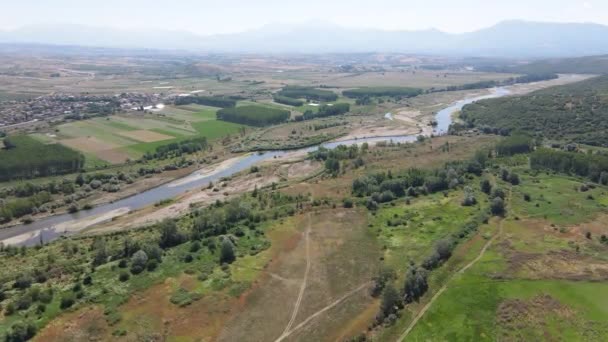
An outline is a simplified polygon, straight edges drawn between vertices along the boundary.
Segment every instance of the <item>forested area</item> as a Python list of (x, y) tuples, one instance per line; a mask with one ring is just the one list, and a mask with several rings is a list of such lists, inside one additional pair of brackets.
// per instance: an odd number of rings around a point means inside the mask
[(4, 149), (0, 150), (0, 181), (4, 181), (16, 179), (24, 179), (65, 174), (76, 172), (82, 169), (85, 159), (83, 155), (60, 144), (44, 144), (28, 136), (21, 135), (8, 137), (4, 139)]
[(363, 87), (365, 88), (360, 88), (348, 90), (343, 91), (343, 95), (350, 98), (377, 97), (385, 96), (392, 97), (413, 97), (422, 94), (423, 90), (418, 88), (404, 87)]
[(329, 102), (336, 101), (338, 97), (334, 92), (326, 90), (322, 90), (311, 87), (299, 86), (287, 86), (277, 93), (278, 96), (297, 99), (302, 98), (307, 100), (311, 100)]
[(305, 111), (301, 116), (296, 117), (296, 121), (306, 120), (310, 120), (315, 118), (319, 118), (331, 116), (340, 115), (346, 113), (350, 111), (350, 104), (346, 103), (338, 103), (331, 105), (324, 105), (320, 106), (318, 111), (314, 112), (310, 110)]
[(257, 126), (262, 126), (280, 123), (287, 121), (290, 116), (290, 111), (281, 109), (251, 105), (233, 108), (226, 108), (222, 109), (217, 112), (217, 119), (242, 124)]
[(279, 95), (275, 95), (273, 98), (275, 102), (279, 103), (298, 107), (303, 105), (304, 101), (289, 97)]
[(534, 73), (532, 74), (527, 74), (522, 76), (514, 77), (509, 78), (502, 81), (493, 81), (495, 80), (482, 81), (460, 85), (449, 86), (445, 89), (448, 91), (469, 90), (490, 88), (494, 87), (511, 85), (519, 83), (528, 83), (556, 79), (560, 76), (554, 73)]
[(533, 152), (530, 157), (530, 164), (531, 168), (536, 170), (547, 169), (562, 173), (571, 174), (583, 177), (587, 177), (596, 182), (606, 185), (608, 185), (608, 156), (596, 154), (588, 154), (573, 152), (560, 151), (546, 148), (542, 148)]
[(175, 100), (175, 105), (181, 105), (196, 104), (224, 108), (232, 108), (236, 106), (236, 100), (229, 98), (217, 96), (185, 96), (181, 97), (177, 97)]
[(207, 149), (209, 145), (208, 144), (206, 137), (198, 137), (196, 138), (188, 139), (167, 144), (156, 147), (154, 154), (149, 152), (144, 155), (144, 158), (149, 160), (154, 159), (164, 159), (169, 158), (178, 157), (184, 154), (189, 154), (203, 150)]
[(523, 131), (538, 137), (570, 143), (578, 143), (599, 146), (608, 146), (608, 76), (602, 76), (573, 84), (549, 88), (544, 90), (537, 91), (525, 96), (491, 99), (480, 101), (466, 106), (462, 109), (461, 117), (469, 127), (477, 127), (481, 129), (498, 130), (509, 132), (518, 131)]

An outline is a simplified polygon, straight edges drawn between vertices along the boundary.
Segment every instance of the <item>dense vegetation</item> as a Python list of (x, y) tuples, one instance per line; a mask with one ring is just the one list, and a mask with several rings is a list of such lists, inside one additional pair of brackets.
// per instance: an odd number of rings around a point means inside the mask
[(574, 84), (550, 88), (519, 97), (508, 97), (481, 101), (465, 106), (462, 111), (461, 117), (469, 127), (477, 127), (483, 129), (510, 131), (525, 131), (535, 136), (553, 140), (601, 146), (608, 146), (608, 76), (602, 76)]
[(348, 90), (343, 91), (343, 95), (350, 98), (378, 97), (384, 96), (393, 97), (413, 97), (422, 94), (423, 90), (418, 88), (404, 87), (363, 87), (365, 88), (360, 88)]
[(560, 76), (554, 73), (536, 73), (534, 74), (528, 74), (521, 76), (509, 78), (501, 81), (490, 80), (486, 81), (482, 81), (460, 85), (449, 86), (445, 89), (448, 91), (469, 90), (490, 88), (500, 86), (504, 86), (511, 85), (519, 83), (528, 83), (556, 79)]
[(175, 105), (180, 105), (197, 104), (223, 108), (232, 108), (236, 106), (236, 100), (229, 98), (217, 96), (185, 96), (181, 97), (177, 97), (175, 100)]
[(331, 116), (340, 115), (346, 113), (350, 111), (350, 104), (346, 103), (338, 103), (331, 105), (324, 105), (320, 106), (317, 112), (314, 112), (310, 110), (305, 111), (301, 116), (296, 117), (296, 121), (306, 120), (310, 120), (315, 118), (319, 118)]
[(312, 87), (296, 86), (287, 86), (277, 93), (278, 96), (283, 97), (292, 98), (296, 99), (303, 98), (307, 100), (313, 100), (318, 101), (331, 102), (337, 100), (338, 96), (334, 93), (332, 91), (316, 89)]
[(549, 169), (558, 172), (577, 175), (583, 177), (589, 177), (592, 181), (600, 183), (605, 185), (608, 184), (608, 156), (593, 154), (587, 154), (575, 152), (568, 152), (542, 148), (533, 152), (530, 157), (530, 164), (532, 169)]
[(292, 106), (296, 106), (296, 107), (304, 105), (304, 101), (295, 98), (284, 96), (279, 95), (275, 95), (273, 98), (275, 102)]
[(226, 108), (222, 109), (217, 112), (217, 119), (237, 123), (255, 126), (263, 126), (285, 122), (290, 116), (290, 111), (281, 109), (252, 105), (233, 108)]
[[(123, 318), (117, 308), (127, 301), (133, 292), (144, 289), (163, 279), (186, 271), (197, 276), (202, 287), (206, 279), (215, 278), (230, 271), (228, 265), (243, 255), (255, 255), (270, 246), (261, 228), (263, 222), (295, 214), (295, 203), (303, 199), (259, 189), (254, 192), (226, 202), (219, 201), (209, 208), (196, 210), (178, 220), (166, 220), (145, 229), (108, 234), (92, 238), (62, 240), (34, 248), (0, 246), (3, 267), (0, 273), (0, 299), (2, 303), (3, 319), (0, 325), (0, 336), (8, 341), (25, 341), (34, 336), (38, 329), (63, 312), (75, 308), (95, 303), (104, 305), (106, 321), (113, 326)], [(197, 299), (198, 294), (178, 289), (171, 298), (171, 303), (178, 306), (185, 306)], [(246, 288), (243, 283), (220, 276), (222, 283), (220, 288), (215, 280), (214, 289), (226, 288), (237, 295)]]
[(181, 156), (184, 154), (189, 154), (203, 150), (208, 149), (208, 143), (206, 137), (196, 137), (198, 138), (187, 139), (156, 147), (155, 152), (153, 153), (147, 153), (144, 155), (144, 159), (163, 159), (177, 157)]
[(553, 73), (576, 74), (604, 74), (608, 73), (608, 60), (607, 56), (584, 56), (586, 57), (566, 58), (545, 60), (535, 61), (527, 64), (504, 68), (498, 71), (521, 73)]
[(4, 149), (0, 150), (0, 181), (19, 179), (24, 179), (66, 174), (76, 172), (82, 169), (85, 160), (83, 155), (62, 145), (56, 144), (44, 144), (28, 136), (12, 136), (4, 139)]

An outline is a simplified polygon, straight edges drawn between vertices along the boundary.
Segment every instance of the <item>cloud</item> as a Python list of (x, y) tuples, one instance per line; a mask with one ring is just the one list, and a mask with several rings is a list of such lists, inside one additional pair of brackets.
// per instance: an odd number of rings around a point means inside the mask
[(583, 4), (583, 7), (586, 9), (592, 9), (593, 6), (592, 5), (590, 2), (585, 1)]

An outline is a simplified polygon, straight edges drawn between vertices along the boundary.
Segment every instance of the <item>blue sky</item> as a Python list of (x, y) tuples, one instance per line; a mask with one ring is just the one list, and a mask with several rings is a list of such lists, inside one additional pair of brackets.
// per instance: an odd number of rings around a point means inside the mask
[(65, 23), (135, 29), (155, 28), (174, 30), (183, 30), (204, 34), (239, 32), (274, 23), (299, 23), (318, 20), (347, 27), (370, 27), (391, 30), (413, 30), (435, 28), (449, 32), (464, 32), (490, 26), (502, 20), (513, 19), (566, 22), (593, 22), (608, 25), (608, 0), (387, 0), (212, 0), (0, 0), (0, 29), (9, 29), (31, 25)]

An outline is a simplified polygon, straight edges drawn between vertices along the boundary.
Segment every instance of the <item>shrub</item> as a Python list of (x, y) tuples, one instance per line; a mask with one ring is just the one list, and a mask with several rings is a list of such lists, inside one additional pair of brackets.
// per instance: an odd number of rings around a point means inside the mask
[(61, 309), (65, 309), (69, 308), (74, 305), (75, 301), (75, 295), (72, 293), (65, 293), (61, 298), (60, 303), (60, 307)]
[(36, 333), (36, 326), (32, 323), (16, 322), (18, 323), (13, 324), (6, 334), (5, 339), (6, 342), (20, 342), (27, 341), (34, 337)]
[(344, 198), (343, 200), (343, 204), (344, 208), (352, 208), (353, 206), (353, 200), (350, 198)]
[(220, 252), (220, 263), (232, 263), (235, 259), (234, 247), (230, 240), (228, 238), (224, 238), (221, 245)]
[(130, 276), (126, 271), (121, 271), (119, 275), (119, 279), (121, 282), (125, 282), (129, 280)]
[(498, 216), (503, 215), (505, 212), (505, 208), (503, 199), (499, 197), (496, 197), (492, 200), (491, 205), (491, 213)]

